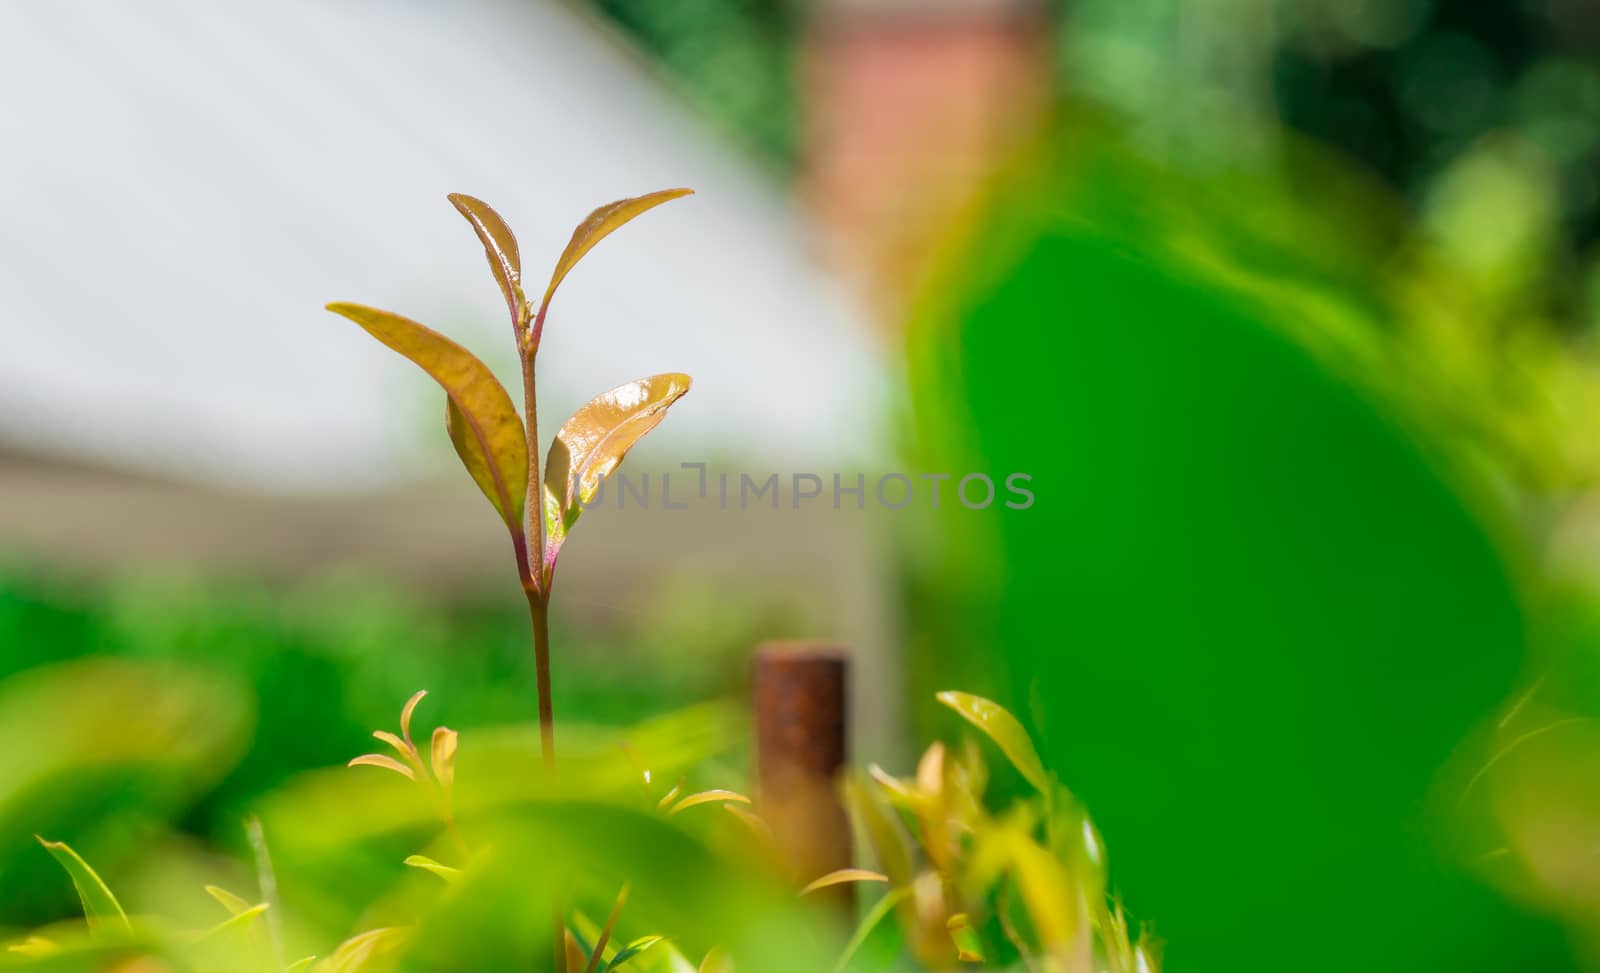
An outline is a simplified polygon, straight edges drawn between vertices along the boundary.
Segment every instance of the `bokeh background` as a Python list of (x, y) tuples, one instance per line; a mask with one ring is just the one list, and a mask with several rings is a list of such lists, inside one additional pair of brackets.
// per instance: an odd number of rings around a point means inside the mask
[[(1108, 0), (468, 0), (456, 2), (16, 2), (0, 6), (0, 697), (0, 924), (25, 928), (71, 912), (72, 893), (30, 835), (71, 837), (140, 901), (163, 901), (176, 866), (245, 856), (241, 819), (303, 773), (342, 764), (421, 687), (437, 719), (463, 731), (528, 723), (534, 708), (525, 612), (496, 521), (450, 456), (432, 383), (321, 307), (333, 299), (389, 306), (451, 333), (512, 379), (516, 364), (478, 246), (442, 197), (455, 190), (489, 199), (520, 234), (525, 265), (543, 267), (594, 204), (671, 185), (699, 190), (604, 242), (562, 289), (540, 360), (545, 432), (597, 390), (668, 368), (694, 374), (696, 388), (624, 469), (692, 491), (692, 462), (735, 475), (1029, 474), (1036, 499), (1026, 511), (918, 499), (901, 511), (815, 501), (726, 511), (711, 500), (595, 511), (574, 534), (555, 599), (555, 709), (575, 726), (629, 726), (707, 699), (743, 700), (750, 648), (763, 638), (826, 638), (851, 649), (855, 756), (901, 770), (925, 741), (956, 730), (930, 696), (948, 687), (991, 695), (1023, 714), (1061, 775), (1096, 815), (1129, 910), (1156, 923), (1172, 970), (1600, 970), (1600, 448), (1600, 8), (1583, 0), (1250, 0), (1133, 4)], [(737, 779), (749, 761), (736, 739), (714, 765)]]

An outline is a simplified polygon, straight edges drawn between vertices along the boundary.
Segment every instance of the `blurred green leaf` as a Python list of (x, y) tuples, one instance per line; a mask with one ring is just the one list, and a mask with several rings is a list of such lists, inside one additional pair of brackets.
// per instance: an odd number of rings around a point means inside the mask
[(961, 692), (945, 691), (937, 694), (937, 699), (981, 730), (995, 743), (1024, 777), (1043, 794), (1051, 794), (1052, 783), (1027, 732), (1006, 709), (987, 699)]
[(619, 950), (609, 961), (604, 968), (608, 973), (619, 968), (637, 956), (652, 948), (663, 941), (664, 937), (657, 935), (649, 935), (635, 940)]
[(231, 916), (236, 916), (254, 907), (249, 901), (223, 888), (213, 885), (204, 886), (204, 891), (223, 906)]
[(911, 891), (907, 886), (892, 890), (875, 903), (861, 919), (844, 948), (834, 969), (835, 973), (860, 968), (853, 965), (865, 945), (881, 930), (894, 934), (897, 929), (894, 923), (885, 923), (897, 907), (909, 898)]
[(803, 896), (821, 889), (841, 884), (865, 882), (889, 882), (888, 877), (880, 873), (865, 869), (855, 868), (846, 868), (830, 872), (808, 883), (799, 893)]
[(92, 931), (104, 932), (108, 926), (125, 931), (130, 929), (127, 915), (110, 889), (99, 875), (80, 855), (64, 842), (46, 840), (41, 836), (35, 836), (38, 841), (60, 864), (67, 873), (80, 899), (85, 917)]
[(198, 936), (199, 941), (209, 940), (225, 934), (231, 930), (247, 928), (259, 917), (268, 911), (269, 907), (267, 903), (257, 903), (229, 917)]
[(326, 959), (316, 965), (317, 973), (359, 973), (386, 964), (409, 943), (413, 935), (412, 930), (401, 927), (384, 927), (358, 934), (345, 941)]
[(716, 802), (730, 802), (742, 804), (751, 804), (750, 798), (742, 794), (724, 789), (713, 789), (688, 795), (677, 801), (669, 811), (669, 815), (675, 815), (696, 806)]
[(878, 789), (859, 773), (846, 775), (843, 783), (845, 803), (869, 841), (879, 867), (887, 875), (890, 882), (896, 888), (909, 886), (913, 878), (912, 841), (899, 817), (880, 798)]
[(460, 880), (463, 871), (458, 868), (444, 865), (427, 856), (419, 855), (411, 855), (404, 859), (404, 864), (416, 868), (430, 872), (447, 882), (452, 884)]

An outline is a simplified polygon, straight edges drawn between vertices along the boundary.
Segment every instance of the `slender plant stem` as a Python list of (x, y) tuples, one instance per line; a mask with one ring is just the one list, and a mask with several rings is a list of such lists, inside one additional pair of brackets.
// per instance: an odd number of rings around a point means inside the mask
[[(515, 328), (524, 389), (524, 406), (529, 469), (528, 490), (525, 502), (526, 533), (532, 540), (532, 550), (519, 553), (519, 567), (524, 591), (528, 601), (532, 626), (536, 669), (536, 684), (543, 763), (547, 775), (554, 772), (553, 711), (548, 627), (549, 575), (545, 570), (545, 544), (542, 481), (538, 435), (535, 364), (538, 334), (531, 324)], [(558, 894), (552, 904), (552, 929), (555, 973), (568, 973), (564, 911)], [(541, 306), (538, 322), (542, 325), (543, 311)]]
[(529, 605), (533, 630), (537, 691), (543, 759), (547, 772), (554, 768), (553, 716), (548, 630), (549, 576), (545, 569), (545, 544), (542, 476), (539, 447), (535, 365), (537, 346), (531, 326), (518, 329), (518, 350), (522, 371), (529, 471), (527, 496), (525, 502), (526, 532), (532, 543), (530, 562), (523, 572), (523, 586)]
[(536, 671), (536, 679), (543, 760), (547, 771), (553, 769), (554, 759), (553, 716), (548, 625), (548, 600), (544, 595), (530, 592), (528, 597), (533, 631)]

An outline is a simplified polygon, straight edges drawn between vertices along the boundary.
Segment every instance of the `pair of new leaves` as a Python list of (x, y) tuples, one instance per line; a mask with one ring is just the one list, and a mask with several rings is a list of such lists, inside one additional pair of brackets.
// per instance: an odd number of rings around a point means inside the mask
[[(538, 504), (543, 518), (542, 563), (532, 566), (531, 582), (547, 593), (561, 545), (585, 504), (594, 498), (603, 479), (620, 464), (629, 449), (664, 418), (666, 409), (689, 390), (691, 379), (683, 373), (665, 373), (630, 382), (597, 396), (574, 414), (555, 435), (543, 466), (542, 498), (528, 498), (529, 483), (538, 479), (538, 468), (528, 462), (536, 449), (508, 393), (481, 360), (449, 338), (403, 316), (355, 304), (335, 303), (327, 308), (350, 319), (427, 372), (447, 393), (446, 429), (463, 464), (504, 521), (520, 553), (527, 548), (524, 514), (529, 500)], [(520, 252), (513, 232), (489, 205), (468, 195), (452, 194), (449, 199), (471, 224), (483, 247), (510, 314), (526, 382), (532, 382), (533, 364), (551, 298), (572, 267), (605, 236), (656, 205), (690, 194), (690, 189), (672, 189), (617, 201), (596, 209), (576, 228), (536, 309), (522, 290)], [(530, 383), (527, 408), (535, 410)]]

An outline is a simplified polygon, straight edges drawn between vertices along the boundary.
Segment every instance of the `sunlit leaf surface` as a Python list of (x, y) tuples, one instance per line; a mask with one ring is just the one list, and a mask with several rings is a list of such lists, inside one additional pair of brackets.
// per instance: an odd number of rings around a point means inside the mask
[(354, 304), (338, 303), (328, 305), (328, 309), (357, 323), (380, 341), (420, 366), (447, 392), (455, 411), (447, 414), (447, 425), (453, 426), (451, 437), (465, 466), (513, 533), (519, 531), (528, 473), (525, 429), (508, 393), (484, 363), (454, 341), (414, 321), (392, 313)]
[(609, 234), (641, 214), (663, 203), (692, 194), (693, 190), (684, 188), (659, 191), (610, 203), (596, 209), (576, 228), (570, 241), (558, 261), (541, 302), (541, 308), (547, 306), (560, 283), (583, 256)]
[(545, 573), (549, 578), (566, 535), (582, 511), (582, 506), (593, 500), (604, 478), (621, 464), (628, 451), (647, 433), (664, 419), (667, 408), (689, 391), (691, 378), (683, 373), (666, 373), (630, 382), (599, 395), (578, 410), (560, 429), (548, 452), (545, 468), (544, 493), (546, 534)]
[(508, 506), (502, 510), (501, 494), (496, 477), (499, 467), (492, 465), (472, 424), (461, 411), (454, 398), (446, 396), (446, 430), (458, 457), (474, 481), (512, 531), (521, 530), (521, 520), (526, 498), (526, 443), (520, 453), (513, 448), (507, 450), (505, 461), (506, 466), (521, 458), (521, 475), (511, 475), (507, 484)]
[(67, 873), (76, 889), (91, 930), (102, 931), (109, 927), (127, 930), (129, 925), (126, 913), (108, 886), (88, 863), (64, 842), (52, 841), (36, 836), (41, 845), (56, 859)]
[(1024, 777), (1043, 794), (1051, 791), (1051, 783), (1032, 741), (1024, 728), (1007, 710), (990, 700), (966, 693), (947, 691), (936, 694), (939, 701), (959, 714), (990, 737)]
[(471, 224), (484, 248), (491, 269), (501, 290), (513, 320), (519, 320), (522, 303), (520, 256), (515, 236), (496, 211), (486, 203), (474, 197), (463, 194), (449, 194), (448, 199)]

